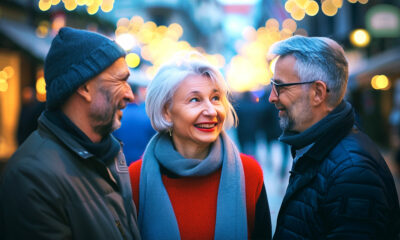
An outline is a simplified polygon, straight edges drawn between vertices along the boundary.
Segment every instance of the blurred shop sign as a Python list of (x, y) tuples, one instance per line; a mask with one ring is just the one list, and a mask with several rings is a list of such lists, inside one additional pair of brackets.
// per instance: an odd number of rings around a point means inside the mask
[(367, 29), (373, 37), (400, 37), (400, 9), (392, 5), (385, 4), (381, 4), (375, 6), (368, 10), (366, 17), (366, 25)]

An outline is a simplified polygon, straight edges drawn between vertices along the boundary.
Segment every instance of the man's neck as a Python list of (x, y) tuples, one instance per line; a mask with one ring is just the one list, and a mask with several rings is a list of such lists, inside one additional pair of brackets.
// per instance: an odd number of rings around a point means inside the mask
[(313, 116), (311, 120), (312, 121), (309, 121), (307, 125), (302, 128), (299, 132), (303, 132), (317, 123), (327, 116), (334, 108), (332, 107), (330, 107), (325, 104), (324, 104), (316, 108), (315, 108), (312, 110), (312, 114)]
[(87, 110), (83, 104), (74, 104), (74, 100), (73, 102), (71, 98), (71, 101), (67, 102), (62, 108), (63, 113), (89, 138), (93, 143), (99, 142), (102, 140), (102, 136), (99, 134), (95, 132), (90, 123), (90, 119), (87, 115), (88, 110)]

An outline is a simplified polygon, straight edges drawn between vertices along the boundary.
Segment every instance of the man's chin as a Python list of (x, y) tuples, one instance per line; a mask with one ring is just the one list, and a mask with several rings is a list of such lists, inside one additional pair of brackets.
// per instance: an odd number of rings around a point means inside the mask
[(279, 122), (280, 128), (285, 131), (287, 130), (291, 130), (288, 128), (290, 127), (289, 120), (287, 117), (280, 117)]
[(121, 126), (121, 122), (122, 121), (118, 120), (118, 118), (115, 118), (113, 122), (112, 129), (114, 131), (120, 128)]

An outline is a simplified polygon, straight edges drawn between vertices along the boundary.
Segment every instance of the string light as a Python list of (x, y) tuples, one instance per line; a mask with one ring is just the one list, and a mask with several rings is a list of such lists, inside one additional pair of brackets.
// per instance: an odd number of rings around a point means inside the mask
[[(332, 16), (336, 15), (338, 11), (343, 5), (343, 0), (321, 0), (321, 5), (318, 5), (318, 2), (315, 0), (287, 0), (284, 6), (285, 10), (290, 14), (292, 18), (298, 21), (302, 20), (306, 15), (311, 16), (317, 15), (320, 9), (324, 14), (328, 16)], [(367, 4), (369, 0), (348, 0), (348, 2), (353, 3)]]
[(0, 92), (5, 92), (7, 91), (9, 86), (8, 81), (8, 79), (11, 79), (14, 75), (15, 71), (14, 70), (11, 66), (7, 66), (3, 68), (4, 69), (0, 71)]
[(289, 18), (282, 21), (282, 25), (280, 26), (279, 20), (271, 18), (266, 21), (265, 25), (257, 29), (250, 27), (246, 28), (243, 32), (243, 40), (238, 41), (235, 45), (237, 49), (238, 55), (234, 56), (227, 65), (226, 72), (226, 77), (229, 84), (232, 89), (239, 92), (246, 91), (258, 90), (269, 84), (269, 80), (272, 76), (276, 59), (268, 62), (267, 55), (271, 45), (278, 41), (280, 41), (301, 32), (304, 36), (308, 34), (302, 29), (297, 29), (297, 25), (295, 21)]
[[(97, 13), (100, 8), (103, 12), (109, 12), (113, 10), (115, 0), (62, 0), (63, 3), (66, 10), (71, 11), (75, 10), (78, 6), (86, 6), (86, 11), (87, 9), (88, 14), (93, 15)], [(38, 5), (40, 10), (43, 11), (47, 11), (53, 6), (55, 6), (62, 2), (59, 0), (39, 0)]]
[(137, 46), (140, 50), (140, 56), (135, 53), (131, 53), (126, 56), (127, 65), (133, 68), (137, 67), (140, 63), (141, 59), (146, 60), (142, 66), (147, 76), (150, 80), (154, 76), (160, 66), (171, 58), (175, 53), (182, 51), (197, 51), (203, 54), (208, 62), (216, 66), (222, 68), (225, 64), (225, 58), (219, 54), (207, 54), (204, 49), (198, 47), (195, 48), (185, 41), (179, 41), (179, 39), (183, 34), (183, 29), (178, 23), (173, 23), (168, 26), (162, 25), (158, 26), (154, 22), (150, 21), (145, 22), (140, 16), (134, 16), (130, 19), (126, 18), (122, 18), (117, 21), (117, 26), (115, 32), (117, 42), (125, 49), (129, 50)]

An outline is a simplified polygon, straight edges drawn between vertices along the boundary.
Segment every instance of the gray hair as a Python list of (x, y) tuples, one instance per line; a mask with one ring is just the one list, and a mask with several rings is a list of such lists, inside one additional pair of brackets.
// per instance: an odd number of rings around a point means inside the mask
[(331, 106), (337, 106), (344, 97), (347, 85), (348, 77), (348, 64), (342, 47), (332, 39), (321, 37), (311, 37), (295, 36), (276, 43), (270, 48), (270, 53), (282, 56), (292, 55), (296, 58), (295, 70), (299, 77), (301, 82), (317, 80), (323, 81), (327, 86), (330, 92), (327, 98), (327, 103)]
[[(168, 122), (164, 117), (165, 106), (171, 107), (173, 103), (172, 99), (181, 82), (190, 76), (205, 76), (218, 86), (219, 90), (224, 93), (221, 97), (221, 100), (226, 111), (226, 118), (224, 124), (224, 128), (227, 129), (237, 124), (237, 116), (233, 107), (228, 98), (230, 95), (230, 91), (226, 82), (221, 73), (213, 66), (205, 61), (191, 58), (189, 57), (195, 54), (191, 53), (181, 57), (179, 56), (174, 58), (169, 62), (161, 66), (155, 77), (150, 83), (147, 89), (146, 102), (146, 112), (150, 119), (152, 125), (155, 130), (159, 132), (167, 131), (172, 127), (172, 123)], [(197, 53), (194, 55), (201, 55)]]

